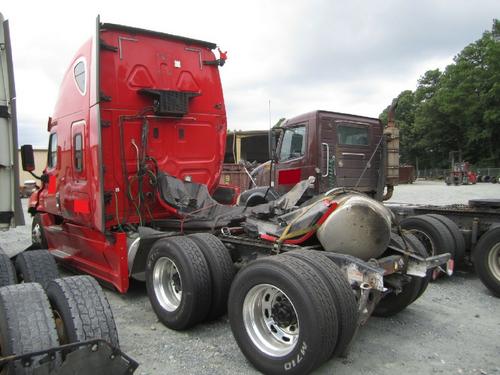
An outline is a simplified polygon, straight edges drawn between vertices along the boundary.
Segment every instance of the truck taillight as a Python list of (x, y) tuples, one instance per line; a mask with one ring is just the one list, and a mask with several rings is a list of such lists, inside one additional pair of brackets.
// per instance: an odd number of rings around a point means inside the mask
[(454, 261), (453, 259), (449, 259), (446, 264), (446, 272), (448, 276), (451, 276), (453, 274), (454, 268)]

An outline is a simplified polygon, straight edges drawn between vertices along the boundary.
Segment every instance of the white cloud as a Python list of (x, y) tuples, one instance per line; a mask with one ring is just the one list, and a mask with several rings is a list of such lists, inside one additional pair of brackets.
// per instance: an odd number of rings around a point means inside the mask
[(46, 144), (46, 122), (54, 107), (59, 85), (67, 65), (78, 48), (94, 32), (96, 15), (100, 14), (103, 21), (134, 26), (216, 42), (228, 52), (229, 60), (221, 70), (229, 127), (233, 129), (265, 129), (268, 125), (268, 101), (271, 100), (272, 124), (282, 117), (290, 117), (306, 111), (321, 109), (376, 116), (404, 89), (413, 89), (419, 76), (429, 69), (444, 68), (464, 46), (480, 37), (483, 31), (491, 27), (492, 19), (500, 13), (500, 3), (496, 0), (482, 0), (474, 2), (459, 0), (405, 2), (394, 0), (379, 2), (355, 0), (347, 2), (334, 0), (274, 1), (257, 0), (249, 2), (229, 1), (164, 1), (160, 2), (114, 1), (94, 1), (79, 3), (60, 1), (45, 2), (35, 1), (11, 2), (3, 4), (1, 10), (10, 21), (14, 55), (21, 143), (24, 139), (42, 146)]

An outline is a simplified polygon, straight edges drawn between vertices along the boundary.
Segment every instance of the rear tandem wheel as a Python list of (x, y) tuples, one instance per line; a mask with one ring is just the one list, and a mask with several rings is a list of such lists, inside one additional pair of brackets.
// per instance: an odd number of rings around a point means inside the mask
[(171, 329), (180, 330), (186, 329), (204, 320), (207, 316), (211, 305), (212, 285), (209, 267), (202, 252), (193, 240), (185, 236), (178, 236), (161, 239), (155, 242), (148, 256), (146, 267), (146, 284), (148, 296), (154, 311), (161, 322)]
[(231, 288), (228, 306), (228, 314), (233, 334), (238, 345), (245, 356), (257, 369), (267, 374), (307, 374), (329, 359), (336, 345), (338, 336), (338, 316), (332, 296), (324, 279), (316, 269), (303, 260), (288, 256), (274, 256), (252, 261), (237, 274)]
[(292, 256), (307, 262), (319, 272), (328, 285), (338, 314), (338, 342), (332, 356), (340, 356), (344, 355), (352, 339), (357, 327), (358, 321), (358, 306), (354, 292), (346, 277), (340, 268), (324, 254), (324, 251), (304, 250), (294, 250), (286, 253), (285, 256)]

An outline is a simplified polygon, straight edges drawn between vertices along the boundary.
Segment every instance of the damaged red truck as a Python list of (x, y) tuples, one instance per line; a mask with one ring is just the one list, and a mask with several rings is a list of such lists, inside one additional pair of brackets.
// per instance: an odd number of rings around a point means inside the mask
[[(421, 243), (412, 235), (399, 230), (390, 211), (374, 199), (354, 190), (335, 188), (302, 202), (301, 198), (315, 183), (314, 176), (299, 182), (286, 194), (273, 201), (252, 207), (220, 204), (211, 197), (217, 189), (231, 198), (239, 196), (237, 189), (218, 185), (224, 155), (227, 122), (219, 69), (225, 62), (225, 54), (214, 55), (215, 44), (183, 37), (113, 24), (101, 24), (98, 19), (95, 37), (84, 44), (75, 56), (64, 77), (55, 111), (48, 124), (49, 144), (47, 166), (42, 177), (42, 187), (30, 197), (29, 211), (33, 216), (33, 241), (35, 246), (46, 248), (64, 265), (89, 273), (123, 293), (127, 291), (130, 277), (145, 281), (153, 309), (163, 323), (172, 329), (185, 329), (204, 320), (214, 319), (228, 312), (232, 330), (239, 347), (254, 366), (265, 373), (308, 373), (333, 356), (345, 354), (356, 331), (371, 315), (388, 316), (399, 312), (418, 298), (426, 289), (432, 269), (448, 262), (449, 253), (428, 257)], [(23, 168), (33, 170), (31, 146), (22, 146)]]

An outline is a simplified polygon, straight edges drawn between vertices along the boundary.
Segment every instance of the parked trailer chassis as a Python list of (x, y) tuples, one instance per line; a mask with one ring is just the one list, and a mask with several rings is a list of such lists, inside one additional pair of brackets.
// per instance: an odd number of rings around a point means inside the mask
[(446, 218), (454, 223), (458, 232), (463, 238), (465, 252), (455, 261), (459, 263), (463, 261), (473, 263), (478, 276), (493, 294), (500, 297), (500, 200), (496, 199), (471, 199), (467, 205), (459, 204), (442, 206), (398, 203), (386, 203), (387, 207), (395, 214), (399, 221), (403, 223), (407, 218), (422, 217)]

